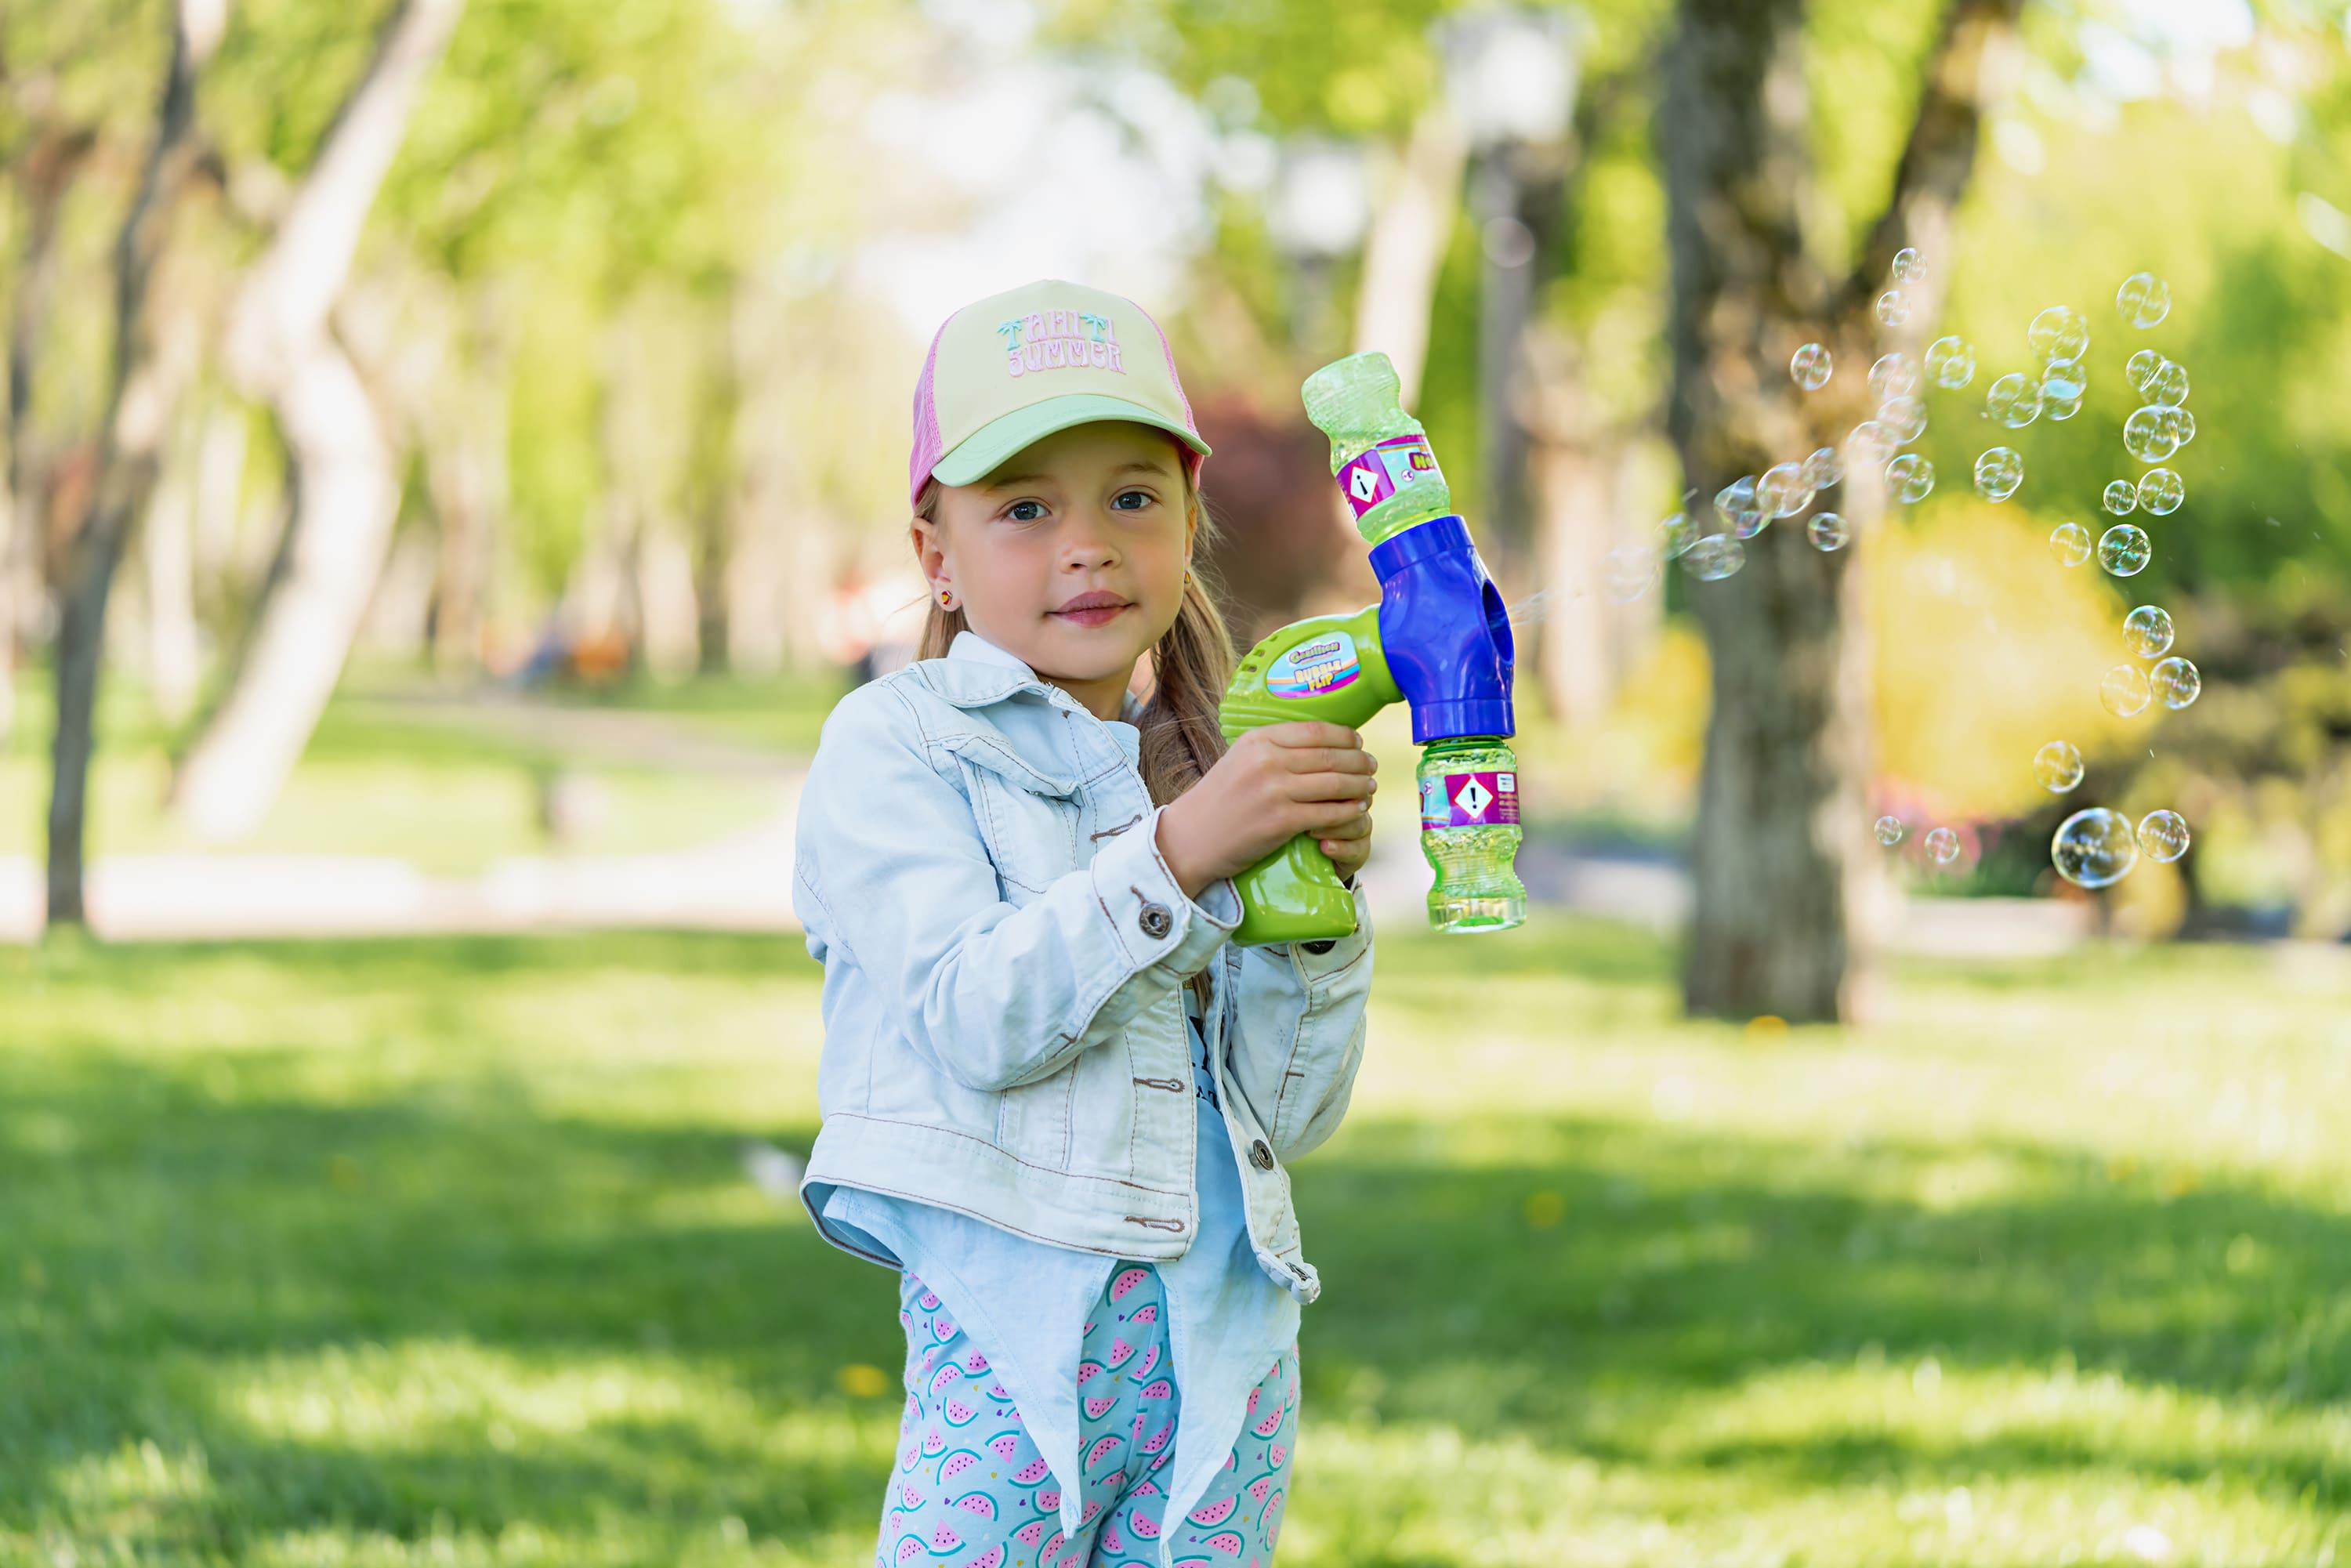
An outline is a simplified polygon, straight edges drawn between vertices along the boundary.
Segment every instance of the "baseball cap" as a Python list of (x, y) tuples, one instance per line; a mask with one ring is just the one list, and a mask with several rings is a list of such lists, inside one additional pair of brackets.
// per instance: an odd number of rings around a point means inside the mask
[(1030, 444), (1064, 428), (1101, 420), (1134, 421), (1177, 436), (1195, 484), (1209, 449), (1196, 426), (1165, 335), (1144, 308), (1123, 297), (1060, 279), (1043, 279), (967, 304), (952, 313), (935, 333), (914, 393), (909, 505), (917, 502), (925, 479), (935, 477), (943, 485), (973, 484)]

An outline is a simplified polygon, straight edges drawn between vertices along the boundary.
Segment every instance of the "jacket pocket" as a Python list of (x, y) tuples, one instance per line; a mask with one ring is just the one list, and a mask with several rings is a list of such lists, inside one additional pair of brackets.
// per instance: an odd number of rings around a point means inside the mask
[(941, 743), (962, 767), (974, 813), (991, 861), (1004, 883), (1022, 894), (1012, 901), (1022, 904), (1081, 864), (1076, 843), (1080, 807), (1076, 779), (1042, 771), (990, 737), (970, 732), (947, 736)]

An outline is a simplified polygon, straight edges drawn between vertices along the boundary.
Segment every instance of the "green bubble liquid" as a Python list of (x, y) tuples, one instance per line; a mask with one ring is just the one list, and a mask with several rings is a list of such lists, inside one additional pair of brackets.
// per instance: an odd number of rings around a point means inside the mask
[(1301, 396), (1309, 420), (1328, 436), (1332, 444), (1332, 469), (1367, 542), (1374, 546), (1408, 528), (1452, 512), (1451, 494), (1419, 422), (1401, 410), (1399, 378), (1384, 352), (1372, 351), (1344, 357), (1313, 372), (1302, 384)]
[(1424, 749), (1416, 773), (1422, 810), (1421, 849), (1436, 875), (1426, 902), (1432, 928), (1447, 934), (1476, 934), (1512, 929), (1525, 921), (1526, 892), (1512, 865), (1522, 837), (1518, 817), (1515, 751), (1503, 737), (1474, 737), (1433, 741)]

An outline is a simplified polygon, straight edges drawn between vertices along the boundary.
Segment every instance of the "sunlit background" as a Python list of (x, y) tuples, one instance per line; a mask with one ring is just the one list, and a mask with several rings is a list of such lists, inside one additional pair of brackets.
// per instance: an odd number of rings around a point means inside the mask
[[(1307, 1242), (1329, 1284), (1304, 1333), (1305, 1423), (1285, 1563), (2328, 1563), (2351, 1500), (2351, 22), (2340, 0), (1584, 0), (1520, 8), (1305, 0), (33, 0), (0, 10), (7, 388), (0, 451), (0, 1562), (842, 1563), (871, 1552), (898, 1405), (889, 1278), (815, 1239), (790, 1189), (816, 1123), (817, 986), (790, 909), (797, 790), (832, 703), (911, 657), (925, 608), (904, 502), (912, 388), (932, 331), (959, 304), (1045, 277), (1128, 294), (1164, 324), (1213, 455), (1203, 475), (1236, 641), (1378, 595), (1298, 386), (1343, 354), (1386, 352), (1514, 616), (1527, 925), (1476, 943), (1429, 935), (1412, 791), (1384, 790), (1367, 882), (1380, 940), (1371, 1049), (1348, 1128), (1296, 1175)], [(1853, 430), (1885, 409), (1907, 359), (1933, 487), (1904, 502)], [(1718, 492), (1823, 449), (1844, 476), (1760, 529)], [(2061, 823), (2111, 810), (2136, 863), (2105, 888), (2059, 874)], [(2059, 307), (2087, 329), (2075, 412), (2032, 330)], [(2199, 673), (2190, 704), (2101, 700), (2173, 654)], [(2169, 399), (2195, 435), (2158, 460), (2125, 444), (2133, 411)], [(1365, 729), (1392, 778), (1416, 759), (1400, 706)], [(2141, 657), (2123, 630), (2136, 606), (2167, 612), (2174, 643)], [(2053, 742), (2079, 752), (2079, 781), (2053, 789), (2035, 762)], [(2116, 293), (2137, 274), (2169, 296), (2142, 326)], [(2135, 384), (2140, 350), (2179, 367), (2184, 395)], [(2146, 530), (2142, 570), (2097, 547), (2118, 526)], [(2002, 499), (1975, 476), (2004, 446), (2022, 477)], [(2179, 476), (2176, 511), (2138, 506), (2153, 467)], [(2135, 828), (2156, 811), (2185, 824), (2179, 854)], [(1995, 418), (2010, 374), (2039, 417)]]

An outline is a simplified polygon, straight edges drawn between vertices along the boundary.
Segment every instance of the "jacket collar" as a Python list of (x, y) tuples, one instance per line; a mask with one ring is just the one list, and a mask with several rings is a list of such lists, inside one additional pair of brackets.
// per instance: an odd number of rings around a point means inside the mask
[[(949, 704), (967, 708), (987, 706), (1021, 691), (1033, 691), (1050, 699), (1058, 695), (1070, 706), (1081, 709), (1081, 706), (1042, 679), (1022, 660), (967, 628), (957, 632), (944, 657), (926, 662), (929, 683)], [(1123, 695), (1123, 719), (1104, 722), (1131, 732), (1143, 706), (1131, 690)], [(1139, 735), (1121, 736), (1121, 740), (1139, 742)]]

